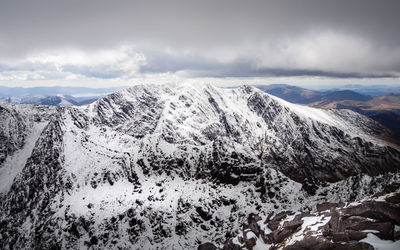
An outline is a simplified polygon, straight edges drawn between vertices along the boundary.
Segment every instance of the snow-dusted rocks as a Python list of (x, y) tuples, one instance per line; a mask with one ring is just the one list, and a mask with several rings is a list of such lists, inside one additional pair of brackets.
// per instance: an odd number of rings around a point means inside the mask
[[(108, 95), (89, 105), (80, 107), (58, 107), (0, 104), (0, 136), (0, 180), (7, 180), (8, 185), (2, 185), (0, 205), (0, 248), (140, 248), (188, 249), (209, 241), (222, 245), (225, 240), (235, 235), (249, 213), (259, 214), (263, 211), (308, 210), (319, 201), (352, 201), (363, 196), (373, 187), (378, 191), (388, 182), (399, 180), (397, 175), (385, 172), (399, 169), (400, 153), (375, 138), (381, 127), (370, 119), (349, 111), (327, 111), (294, 105), (250, 87), (234, 89), (221, 89), (206, 85), (192, 86), (180, 85), (137, 86)], [(385, 175), (371, 178), (360, 174)], [(325, 183), (343, 180), (332, 184)]]
[(390, 191), (397, 190), (388, 194), (383, 192), (371, 198), (351, 203), (336, 203), (326, 202), (317, 205), (317, 210), (311, 213), (307, 212), (296, 212), (286, 211), (276, 214), (272, 211), (265, 217), (252, 214), (248, 216), (247, 223), (243, 225), (241, 233), (234, 238), (226, 242), (223, 248), (224, 250), (235, 249), (289, 249), (293, 250), (302, 249), (386, 249), (398, 249), (400, 246), (400, 209), (400, 185), (396, 184)]

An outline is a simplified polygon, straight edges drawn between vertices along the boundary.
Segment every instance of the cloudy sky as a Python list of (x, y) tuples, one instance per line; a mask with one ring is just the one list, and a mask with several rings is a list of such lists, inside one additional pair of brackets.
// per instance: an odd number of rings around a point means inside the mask
[(0, 85), (15, 86), (75, 85), (98, 86), (125, 86), (136, 83), (179, 81), (197, 81), (228, 85), (246, 83), (333, 84), (353, 83), (376, 84), (400, 84), (400, 0), (314, 0), (238, 1), (234, 0), (172, 1), (112, 1), (96, 0), (90, 1), (26, 0), (0, 0)]

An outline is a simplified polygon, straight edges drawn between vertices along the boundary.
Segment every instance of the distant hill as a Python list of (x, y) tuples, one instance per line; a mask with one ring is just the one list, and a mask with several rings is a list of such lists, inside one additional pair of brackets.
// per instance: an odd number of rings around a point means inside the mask
[(334, 100), (330, 100), (324, 99), (320, 101), (314, 102), (309, 104), (309, 106), (327, 109), (333, 109), (331, 108), (342, 109), (349, 109), (368, 115), (372, 115), (383, 112), (392, 112), (400, 114), (400, 94), (388, 94), (374, 97), (370, 97), (368, 100), (365, 95), (359, 95), (359, 97), (365, 96), (365, 101), (360, 98), (357, 101), (356, 96), (352, 96), (353, 99)]
[(316, 102), (322, 102), (324, 105), (334, 101), (348, 100), (361, 101), (367, 101), (373, 98), (369, 95), (361, 94), (351, 90), (339, 90), (319, 91), (311, 90), (299, 87), (281, 84), (275, 84), (273, 85), (259, 85), (255, 86), (265, 92), (283, 99), (290, 102), (294, 103), (303, 104), (308, 104)]
[(276, 84), (274, 85), (256, 85), (255, 87), (260, 89), (265, 92), (283, 99), (290, 102), (295, 103), (302, 104), (306, 104), (320, 100), (324, 93), (316, 91), (306, 89), (294, 86), (287, 85), (281, 84)]
[(362, 101), (367, 101), (372, 99), (373, 98), (369, 95), (360, 94), (354, 91), (350, 90), (340, 90), (338, 91), (333, 91), (326, 94), (322, 96), (323, 99), (331, 101), (349, 100)]

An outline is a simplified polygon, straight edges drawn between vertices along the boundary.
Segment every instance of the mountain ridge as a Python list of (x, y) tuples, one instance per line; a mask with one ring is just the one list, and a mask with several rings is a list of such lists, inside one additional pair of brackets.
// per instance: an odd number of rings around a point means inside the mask
[(291, 104), (248, 86), (227, 90), (205, 85), (197, 86), (175, 85), (135, 86), (106, 96), (93, 103), (80, 107), (58, 107), (0, 104), (1, 128), (1, 158), (4, 163), (23, 149), (27, 139), (39, 122), (44, 126), (24, 166), (15, 176), (12, 185), (1, 193), (0, 210), (1, 234), (6, 236), (0, 239), (0, 248), (16, 248), (31, 247), (50, 248), (113, 247), (128, 248), (133, 246), (152, 249), (163, 246), (174, 248), (192, 248), (201, 242), (209, 240), (222, 244), (226, 239), (233, 236), (247, 213), (290, 208), (307, 209), (308, 205), (328, 198), (320, 193), (324, 188), (321, 183), (330, 187), (342, 185), (347, 191), (332, 188), (333, 193), (349, 201), (361, 196), (364, 188), (348, 192), (346, 181), (365, 187), (362, 180), (373, 181), (379, 190), (384, 183), (396, 179), (396, 175), (355, 178), (360, 175), (387, 175), (387, 171), (398, 171), (400, 152), (375, 140), (375, 134), (382, 130), (381, 126), (372, 120), (350, 111), (326, 111)]

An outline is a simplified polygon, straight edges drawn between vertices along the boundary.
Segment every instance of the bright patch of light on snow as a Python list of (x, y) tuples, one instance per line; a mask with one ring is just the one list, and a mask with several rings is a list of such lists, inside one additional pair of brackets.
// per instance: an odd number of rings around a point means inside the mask
[(8, 192), (13, 182), (15, 177), (22, 171), (35, 146), (35, 144), (44, 128), (47, 124), (47, 122), (43, 122), (41, 123), (35, 123), (32, 128), (30, 132), (25, 139), (25, 144), (22, 149), (18, 150), (12, 155), (6, 158), (6, 160), (0, 168), (0, 193), (4, 193)]

